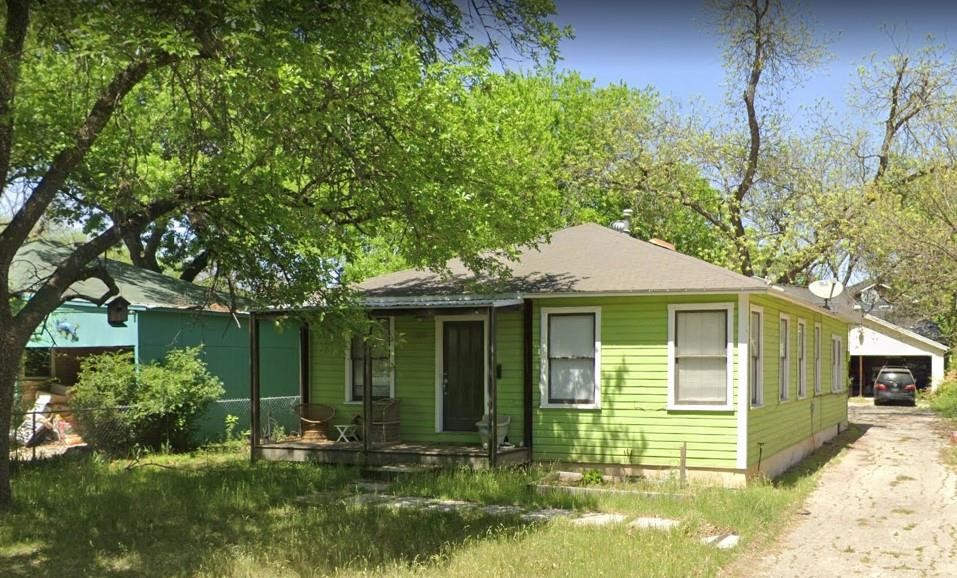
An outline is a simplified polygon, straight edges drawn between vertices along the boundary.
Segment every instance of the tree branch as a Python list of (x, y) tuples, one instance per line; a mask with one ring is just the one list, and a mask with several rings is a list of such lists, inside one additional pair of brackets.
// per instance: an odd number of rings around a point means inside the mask
[(74, 293), (65, 293), (61, 298), (61, 302), (65, 302), (73, 299), (83, 299), (99, 306), (103, 305), (111, 296), (119, 295), (120, 291), (113, 277), (103, 265), (97, 265), (82, 269), (76, 277), (74, 283), (94, 278), (101, 280), (106, 286), (108, 290), (98, 297), (86, 295), (78, 292)]
[(16, 322), (24, 321), (19, 327), (35, 327), (52, 311), (60, 304), (63, 295), (73, 283), (78, 281), (85, 270), (90, 269), (86, 266), (109, 248), (120, 242), (125, 230), (141, 230), (144, 225), (179, 208), (189, 195), (184, 191), (180, 191), (171, 197), (155, 201), (139, 212), (128, 216), (122, 221), (117, 222), (89, 241), (78, 247), (58, 265), (55, 270), (36, 291), (15, 317)]
[(123, 98), (152, 70), (169, 64), (176, 59), (172, 54), (161, 52), (149, 59), (132, 62), (115, 75), (96, 101), (85, 119), (76, 132), (72, 143), (58, 153), (45, 173), (26, 201), (0, 235), (0, 270), (7, 270), (16, 252), (26, 239), (72, 171), (83, 159), (113, 115)]
[(7, 0), (6, 19), (3, 41), (0, 45), (0, 189), (7, 183), (14, 128), (14, 117), (13, 112), (16, 89), (18, 84), (20, 64), (29, 21), (29, 8), (26, 0)]

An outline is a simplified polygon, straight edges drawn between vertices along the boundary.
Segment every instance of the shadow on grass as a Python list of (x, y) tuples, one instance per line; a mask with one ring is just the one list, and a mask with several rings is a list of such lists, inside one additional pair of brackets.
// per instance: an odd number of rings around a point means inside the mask
[(815, 475), (843, 451), (863, 436), (871, 426), (870, 424), (850, 423), (847, 429), (825, 443), (795, 466), (789, 469), (773, 482), (775, 486), (785, 488), (793, 487), (805, 479)]
[(0, 576), (74, 575), (156, 576), (228, 573), (237, 559), (263, 571), (279, 568), (303, 575), (327, 574), (339, 570), (360, 571), (391, 564), (407, 565), (444, 559), (471, 541), (506, 537), (528, 530), (528, 524), (516, 518), (493, 518), (472, 511), (440, 513), (344, 505), (333, 497), (315, 505), (297, 505), (295, 497), (324, 492), (350, 492), (359, 473), (354, 469), (275, 463), (250, 464), (240, 460), (188, 468), (138, 467), (130, 471), (88, 460), (62, 460), (21, 468), (13, 483), (18, 508), (0, 520)]

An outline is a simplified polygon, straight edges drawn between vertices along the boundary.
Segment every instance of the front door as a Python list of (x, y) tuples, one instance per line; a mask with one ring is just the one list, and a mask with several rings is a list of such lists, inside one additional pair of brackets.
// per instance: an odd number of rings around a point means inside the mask
[(484, 415), (484, 377), (485, 373), (484, 360), (484, 324), (482, 320), (471, 321), (444, 321), (443, 327), (443, 431), (476, 431), (475, 423)]

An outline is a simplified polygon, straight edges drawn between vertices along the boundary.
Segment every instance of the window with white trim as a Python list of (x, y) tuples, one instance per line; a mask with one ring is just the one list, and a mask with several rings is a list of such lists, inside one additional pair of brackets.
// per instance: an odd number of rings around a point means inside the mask
[(753, 308), (750, 313), (749, 352), (749, 371), (750, 401), (751, 405), (757, 407), (763, 405), (763, 310)]
[(814, 331), (814, 388), (815, 394), (821, 394), (822, 376), (822, 336), (820, 324), (815, 324)]
[(789, 334), (790, 324), (790, 319), (785, 316), (780, 317), (779, 338), (779, 363), (778, 367), (779, 379), (779, 401), (787, 401), (789, 398), (790, 376), (790, 338)]
[(797, 395), (798, 399), (804, 399), (807, 394), (807, 389), (806, 344), (806, 324), (804, 320), (798, 320), (797, 327), (797, 359), (798, 365), (797, 369), (798, 389)]
[(350, 343), (347, 359), (347, 381), (346, 402), (357, 403), (363, 401), (364, 383), (364, 358), (365, 346), (364, 339), (368, 337), (371, 346), (372, 368), (372, 396), (374, 400), (394, 398), (394, 323), (393, 318), (376, 318), (376, 323), (370, 335), (358, 335), (353, 337)]
[(733, 304), (669, 305), (669, 404), (671, 409), (731, 409), (732, 345), (731, 336)]
[(837, 335), (832, 335), (832, 392), (838, 392), (844, 389), (844, 367), (843, 362), (844, 354), (843, 341), (841, 337)]
[(600, 405), (600, 308), (542, 308), (542, 329), (544, 349), (542, 356), (542, 398), (544, 407), (561, 407), (594, 408)]

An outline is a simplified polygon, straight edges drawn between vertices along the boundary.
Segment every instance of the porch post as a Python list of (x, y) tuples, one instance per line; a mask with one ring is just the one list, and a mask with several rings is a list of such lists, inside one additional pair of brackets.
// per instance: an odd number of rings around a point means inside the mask
[(493, 303), (489, 308), (488, 372), (488, 407), (487, 411), (488, 417), (489, 442), (488, 446), (489, 458), (489, 465), (492, 469), (497, 466), (497, 389), (496, 336), (496, 309)]
[[(299, 330), (299, 382), (300, 404), (307, 405), (310, 401), (310, 338), (308, 322), (303, 321)], [(302, 421), (299, 419), (299, 434), (302, 435)]]
[(260, 420), (260, 354), (259, 321), (255, 313), (250, 312), (249, 317), (250, 361), (250, 399), (251, 403), (250, 414), (250, 420), (251, 438), (250, 442), (251, 454), (251, 460), (256, 460), (256, 450), (259, 444)]
[(528, 450), (530, 458), (531, 456), (533, 441), (533, 347), (532, 335), (533, 323), (533, 307), (531, 299), (525, 299), (523, 305), (523, 424), (523, 444)]
[(859, 395), (860, 399), (864, 397), (864, 380), (863, 359), (863, 355), (858, 355), (858, 375)]
[(308, 322), (303, 322), (299, 330), (299, 361), (300, 365), (299, 370), (300, 402), (306, 404), (310, 402), (310, 331)]
[(372, 348), (370, 339), (366, 339), (363, 343), (363, 418), (362, 422), (363, 460), (367, 459), (367, 454), (371, 446), (372, 418)]

